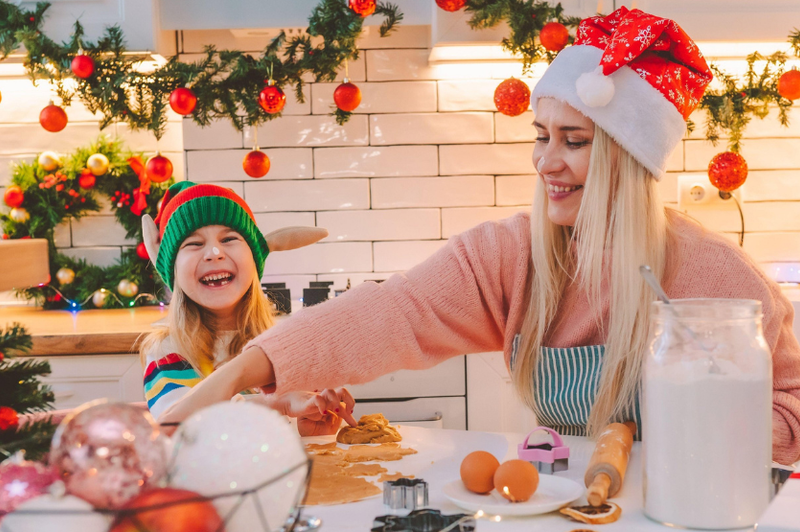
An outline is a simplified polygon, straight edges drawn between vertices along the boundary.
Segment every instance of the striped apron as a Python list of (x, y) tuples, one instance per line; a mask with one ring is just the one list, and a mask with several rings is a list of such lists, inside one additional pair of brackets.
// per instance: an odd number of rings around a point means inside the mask
[[(595, 400), (601, 371), (604, 352), (604, 345), (594, 345), (569, 348), (556, 348), (542, 347), (538, 363), (538, 372), (535, 384), (536, 391), (535, 396), (539, 411), (538, 424), (552, 428), (563, 435), (586, 436), (586, 425)], [(634, 420), (637, 425), (637, 441), (641, 436), (640, 402), (638, 395), (635, 405), (627, 410), (617, 421)], [(511, 368), (513, 368), (521, 338), (517, 333), (512, 344)]]

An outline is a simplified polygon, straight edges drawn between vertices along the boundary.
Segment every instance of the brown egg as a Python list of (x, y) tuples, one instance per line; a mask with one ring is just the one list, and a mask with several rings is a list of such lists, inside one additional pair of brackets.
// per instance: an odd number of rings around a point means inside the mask
[(494, 487), (501, 495), (512, 502), (525, 502), (534, 494), (538, 486), (539, 480), (539, 475), (537, 469), (530, 462), (516, 459), (507, 461), (498, 467), (493, 477)]
[(494, 475), (500, 464), (496, 457), (486, 451), (475, 451), (466, 456), (461, 464), (460, 471), (461, 478), (466, 488), (473, 492), (481, 494), (489, 493), (494, 488)]

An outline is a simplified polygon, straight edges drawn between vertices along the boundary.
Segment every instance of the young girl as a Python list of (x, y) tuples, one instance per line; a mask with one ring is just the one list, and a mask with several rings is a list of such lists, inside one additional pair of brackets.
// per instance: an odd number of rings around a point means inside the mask
[[(270, 252), (293, 249), (314, 243), (329, 234), (323, 228), (285, 228), (263, 236), (256, 226), (252, 212), (243, 200), (229, 189), (209, 184), (195, 184), (187, 181), (174, 184), (168, 191), (155, 222), (147, 214), (142, 218), (145, 245), (160, 275), (173, 294), (167, 317), (168, 326), (150, 334), (142, 343), (141, 354), (145, 366), (144, 389), (148, 407), (156, 418), (217, 368), (235, 357), (247, 342), (273, 325), (272, 308), (261, 290), (260, 281), (265, 259)], [(286, 415), (301, 417), (297, 426), (304, 435), (330, 433), (338, 428), (338, 413), (352, 422), (353, 399), (345, 389), (314, 394), (295, 392), (283, 396), (263, 395), (258, 399)]]

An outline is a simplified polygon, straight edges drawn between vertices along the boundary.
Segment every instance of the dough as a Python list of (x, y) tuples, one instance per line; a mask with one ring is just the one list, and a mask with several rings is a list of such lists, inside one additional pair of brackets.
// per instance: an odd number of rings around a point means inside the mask
[(357, 427), (344, 426), (337, 435), (337, 442), (345, 444), (364, 444), (379, 443), (400, 442), (402, 438), (397, 430), (389, 425), (388, 421), (381, 413), (362, 416), (359, 421)]
[(356, 463), (342, 469), (343, 474), (351, 476), (376, 476), (389, 471), (378, 463)]
[(343, 456), (343, 460), (347, 462), (395, 461), (401, 460), (404, 456), (417, 453), (417, 451), (411, 448), (404, 448), (396, 443), (384, 443), (376, 446), (366, 445), (355, 445), (346, 450)]
[(329, 505), (353, 502), (383, 493), (382, 489), (364, 478), (343, 474), (343, 469), (339, 464), (319, 462), (315, 458), (305, 505)]

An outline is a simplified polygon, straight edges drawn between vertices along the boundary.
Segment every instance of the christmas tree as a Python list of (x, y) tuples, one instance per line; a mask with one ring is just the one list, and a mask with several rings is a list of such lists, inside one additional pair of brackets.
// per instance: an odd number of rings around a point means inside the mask
[(51, 370), (48, 362), (31, 359), (15, 359), (14, 357), (28, 352), (32, 346), (32, 338), (20, 323), (14, 323), (0, 332), (0, 462), (20, 450), (25, 450), (27, 459), (38, 460), (50, 449), (50, 442), (55, 428), (47, 417), (33, 421), (20, 423), (19, 414), (43, 412), (52, 409), (54, 396), (49, 387), (39, 382), (39, 377), (49, 374)]

